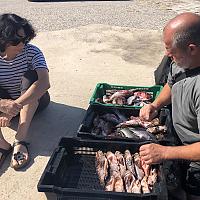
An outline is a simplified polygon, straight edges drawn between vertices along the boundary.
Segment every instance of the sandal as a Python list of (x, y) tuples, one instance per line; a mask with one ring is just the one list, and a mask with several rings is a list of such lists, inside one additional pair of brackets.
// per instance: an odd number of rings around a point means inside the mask
[(0, 149), (1, 156), (0, 159), (0, 168), (1, 168), (4, 162), (7, 157), (12, 151), (13, 149), (11, 145), (10, 144), (10, 148), (8, 150), (1, 148)]
[[(13, 150), (14, 148), (14, 147), (18, 145), (22, 145), (26, 148), (28, 156), (28, 158), (26, 158), (26, 155), (22, 152), (18, 151), (17, 153), (14, 153), (12, 159), (14, 159), (17, 163), (17, 165), (14, 165), (11, 159), (11, 162), (10, 167), (14, 168), (15, 170), (20, 169), (28, 165), (28, 164), (30, 160), (29, 152), (28, 147), (29, 143), (28, 143), (24, 141), (16, 141), (18, 142), (14, 142), (13, 145)], [(21, 163), (19, 162), (22, 161)]]

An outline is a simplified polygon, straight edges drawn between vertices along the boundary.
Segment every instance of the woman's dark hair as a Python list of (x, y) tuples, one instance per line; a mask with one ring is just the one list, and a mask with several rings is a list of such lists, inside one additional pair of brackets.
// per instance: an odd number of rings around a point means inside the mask
[[(36, 35), (35, 31), (29, 21), (15, 14), (10, 14), (10, 13), (8, 14), (4, 14), (0, 15), (0, 51), (3, 52), (5, 51), (6, 47), (7, 44), (11, 44), (16, 45), (20, 43), (21, 42), (27, 43), (36, 36)], [(25, 34), (25, 37), (18, 35), (18, 33), (20, 29), (23, 29)]]

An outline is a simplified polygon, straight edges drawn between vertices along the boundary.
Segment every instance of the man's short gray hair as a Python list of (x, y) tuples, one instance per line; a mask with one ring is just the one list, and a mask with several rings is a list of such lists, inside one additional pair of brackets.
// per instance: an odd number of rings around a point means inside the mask
[(185, 28), (186, 27), (183, 27), (176, 31), (173, 36), (173, 43), (172, 45), (176, 47), (180, 48), (184, 50), (190, 44), (194, 44), (198, 46), (200, 46), (200, 20), (197, 24), (197, 22), (192, 24), (189, 26)]

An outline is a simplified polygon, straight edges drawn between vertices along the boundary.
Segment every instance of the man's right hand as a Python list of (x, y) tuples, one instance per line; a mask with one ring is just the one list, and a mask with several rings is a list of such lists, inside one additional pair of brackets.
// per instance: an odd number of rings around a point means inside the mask
[(13, 100), (9, 99), (1, 99), (0, 102), (0, 111), (7, 114), (11, 116), (15, 116), (19, 113), (23, 106), (22, 105), (17, 103)]
[(140, 111), (139, 115), (141, 119), (146, 121), (150, 121), (155, 118), (158, 114), (158, 112), (156, 108), (151, 104), (148, 104), (144, 106), (140, 109)]

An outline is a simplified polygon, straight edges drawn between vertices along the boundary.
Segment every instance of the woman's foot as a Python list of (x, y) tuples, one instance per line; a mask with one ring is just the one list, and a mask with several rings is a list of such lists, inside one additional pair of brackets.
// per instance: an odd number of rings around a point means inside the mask
[(24, 141), (15, 141), (13, 145), (13, 149), (14, 148), (11, 162), (10, 166), (15, 169), (15, 170), (20, 169), (26, 166), (28, 163), (30, 159), (29, 158), (28, 143)]

